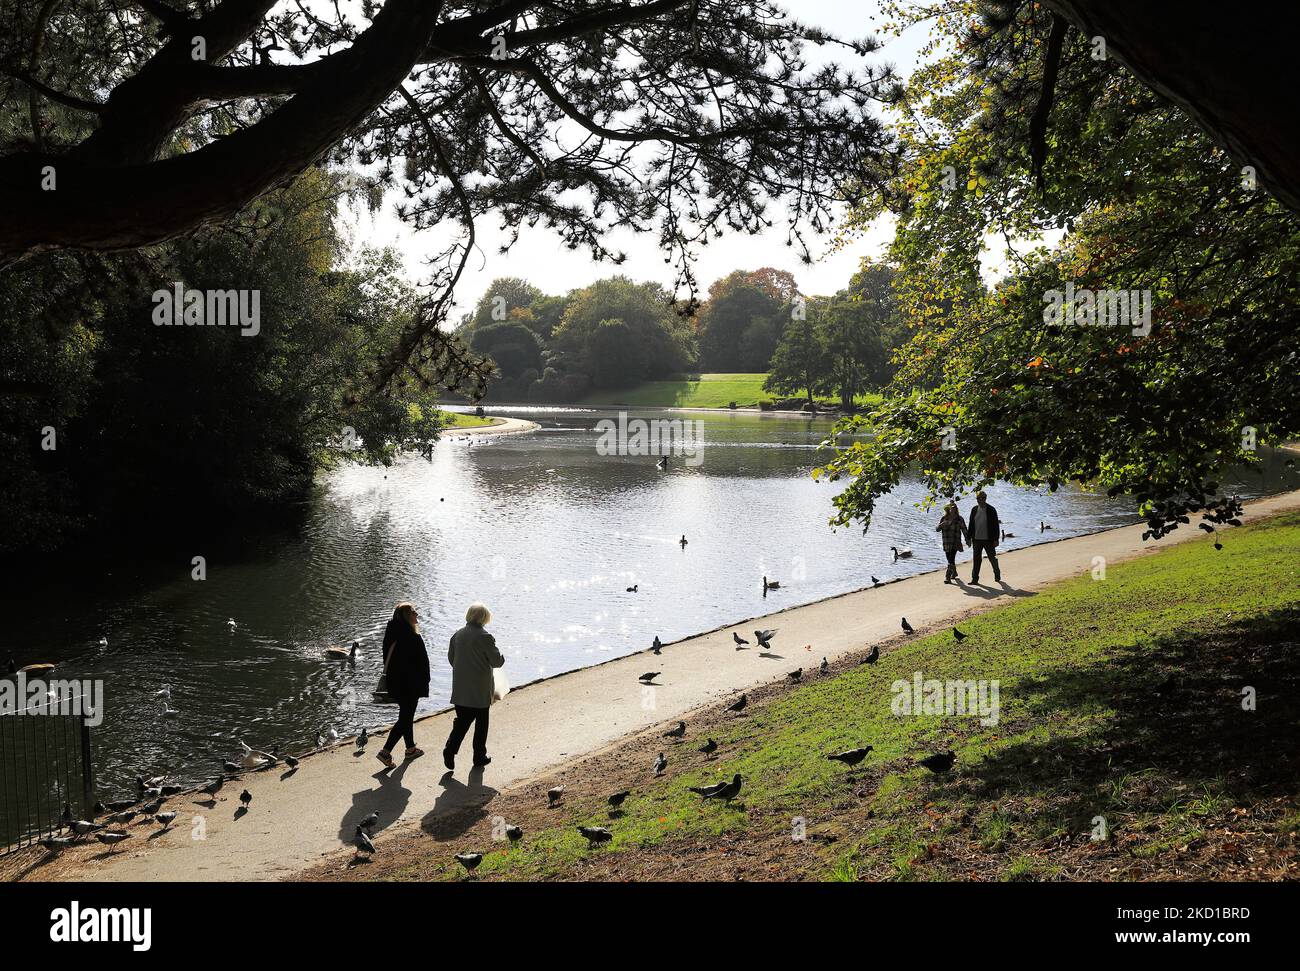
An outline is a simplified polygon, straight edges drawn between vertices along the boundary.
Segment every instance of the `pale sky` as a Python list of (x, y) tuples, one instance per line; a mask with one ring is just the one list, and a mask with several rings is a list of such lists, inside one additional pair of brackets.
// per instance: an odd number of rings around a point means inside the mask
[[(675, 274), (649, 234), (613, 233), (610, 248), (627, 252), (628, 260), (621, 266), (593, 261), (585, 252), (560, 248), (556, 235), (543, 229), (524, 230), (508, 255), (498, 253), (501, 236), (496, 217), (487, 216), (476, 223), (478, 250), (472, 255), (457, 290), (451, 322), (475, 304), (494, 277), (522, 276), (549, 294), (560, 294), (616, 273), (672, 286)], [(815, 263), (806, 266), (784, 242), (783, 217), (773, 211), (774, 229), (765, 235), (729, 234), (701, 251), (695, 269), (702, 296), (713, 281), (735, 270), (770, 266), (791, 271), (804, 294), (830, 294), (846, 286), (863, 255), (879, 258), (892, 235), (892, 225), (884, 220), (842, 250), (828, 253), (829, 236), (811, 242)], [(914, 29), (895, 39), (879, 33), (876, 2), (857, 0), (802, 0), (786, 5), (800, 20), (847, 39), (876, 33), (885, 46), (867, 61), (873, 64), (892, 63), (904, 78), (912, 71), (926, 32)], [(442, 251), (451, 234), (433, 231), (415, 234), (394, 216), (391, 196), (374, 216), (358, 208), (346, 220), (357, 242), (375, 246), (395, 246), (403, 255), (412, 280), (426, 279), (425, 256)], [(815, 66), (817, 49), (810, 46), (809, 61)]]

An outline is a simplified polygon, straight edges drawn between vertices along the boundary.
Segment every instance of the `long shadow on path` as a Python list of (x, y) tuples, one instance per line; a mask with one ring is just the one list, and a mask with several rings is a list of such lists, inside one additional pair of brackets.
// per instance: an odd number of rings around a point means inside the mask
[(341, 820), (338, 834), (341, 842), (351, 844), (359, 822), (373, 812), (378, 814), (379, 822), (373, 831), (377, 833), (391, 825), (406, 811), (412, 793), (403, 783), (404, 774), (412, 762), (403, 762), (391, 771), (380, 771), (373, 776), (379, 783), (377, 788), (371, 788), (354, 793), (352, 805)]
[(487, 817), (486, 806), (499, 794), (497, 789), (483, 785), (483, 769), (475, 768), (469, 774), (467, 783), (461, 783), (450, 770), (444, 774), (438, 782), (443, 789), (432, 809), (421, 821), (421, 829), (439, 841), (456, 839)]

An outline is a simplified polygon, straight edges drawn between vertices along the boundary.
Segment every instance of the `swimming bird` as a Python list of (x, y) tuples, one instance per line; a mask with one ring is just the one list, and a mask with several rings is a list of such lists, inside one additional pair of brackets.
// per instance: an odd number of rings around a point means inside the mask
[(893, 552), (895, 561), (901, 558), (909, 558), (913, 556), (913, 552), (910, 548), (904, 547), (905, 548), (891, 547)]
[(655, 678), (659, 676), (662, 672), (656, 671), (654, 672), (648, 672), (641, 675), (638, 680), (645, 684), (651, 684)]
[(738, 794), (742, 785), (742, 778), (740, 774), (736, 773), (731, 782), (725, 784), (720, 788), (715, 791), (701, 795), (703, 799), (721, 799), (729, 804)]
[(838, 761), (849, 766), (855, 766), (865, 759), (868, 754), (873, 750), (873, 746), (867, 745), (867, 746), (845, 751), (838, 753), (825, 756), (829, 760)]
[(819, 674), (825, 675), (828, 671), (829, 666), (828, 659), (824, 656), (819, 667)]
[(374, 828), (379, 823), (379, 817), (377, 812), (372, 812), (358, 823), (358, 827), (368, 831)]
[(129, 837), (129, 834), (122, 832), (97, 832), (94, 837), (101, 843), (111, 848)]
[(873, 645), (871, 652), (864, 658), (862, 663), (873, 665), (879, 660), (880, 654), (879, 645)]
[(760, 648), (765, 649), (770, 647), (770, 642), (778, 630), (772, 629), (770, 630), (755, 630), (754, 635)]
[(251, 793), (246, 789), (241, 792), (239, 799), (245, 809), (249, 807), (253, 798)]
[(109, 642), (106, 637), (101, 637), (98, 642), (98, 646), (103, 647), (107, 647)]
[(237, 627), (236, 621), (232, 618), (230, 618), (226, 621), (230, 633), (234, 633)]
[(484, 862), (484, 854), (478, 853), (458, 853), (456, 856), (456, 862), (463, 866), (469, 874), (477, 870), (479, 864)]
[(565, 786), (562, 785), (550, 788), (547, 793), (548, 805), (553, 806), (557, 804), (562, 798), (565, 790)]
[(954, 626), (953, 631), (954, 637), (956, 641), (960, 642), (966, 639), (967, 635), (959, 630), (960, 629)]
[(1015, 538), (1015, 534), (1008, 532), (1004, 530), (1001, 530), (1001, 540), (1004, 541), (1009, 538)]
[(787, 674), (787, 678), (792, 681), (797, 682), (801, 680), (802, 674), (802, 668), (800, 668)]
[(908, 634), (914, 633), (914, 629), (907, 620), (905, 616), (901, 619), (901, 627), (904, 632)]
[(668, 460), (667, 455), (659, 459), (656, 464), (657, 468), (661, 470), (666, 470), (668, 467)]
[(179, 715), (179, 711), (171, 706), (168, 700), (164, 699), (162, 706), (162, 715), (165, 717), (173, 717)]
[(626, 588), (626, 592), (634, 593), (638, 592), (639, 584), (634, 584), (634, 585)]
[(618, 809), (630, 795), (630, 791), (625, 790), (608, 796), (607, 802), (611, 809)]
[(161, 697), (171, 701), (171, 688), (170, 684), (164, 684), (162, 688), (154, 693), (154, 697)]
[(684, 549), (688, 545), (688, 541), (683, 533), (679, 541), (680, 546)]
[(355, 661), (356, 655), (359, 648), (359, 642), (354, 641), (349, 649), (345, 649), (341, 647), (335, 646), (328, 647), (325, 651), (325, 657), (330, 660)]
[(522, 827), (515, 825), (507, 825), (505, 829), (505, 835), (512, 844), (522, 839), (524, 835)]
[(667, 760), (663, 752), (660, 751), (654, 765), (654, 773), (657, 777), (663, 775), (667, 765)]
[(364, 726), (361, 731), (356, 740), (356, 745), (358, 749), (364, 749), (369, 740), (368, 728)]
[(358, 857), (363, 853), (369, 856), (377, 852), (374, 844), (370, 837), (363, 829), (361, 825), (358, 825), (355, 830), (353, 843), (357, 850)]
[(684, 721), (679, 721), (676, 727), (663, 733), (663, 737), (668, 738), (680, 738), (684, 737), (686, 730), (686, 725)]
[(733, 712), (741, 712), (747, 705), (747, 695), (743, 692), (738, 700), (728, 707), (727, 710)]
[(659, 655), (663, 645), (659, 637), (656, 635), (652, 644), (652, 650), (654, 654)]
[(706, 755), (712, 755), (719, 747), (715, 740), (709, 738), (705, 745), (701, 746), (698, 751)]
[(170, 811), (166, 812), (161, 812), (154, 815), (155, 822), (158, 822), (163, 829), (169, 828), (174, 821), (177, 815), (176, 811)]
[(741, 637), (738, 633), (733, 631), (733, 640), (739, 650), (742, 645), (746, 646), (750, 644), (748, 640)]
[(782, 584), (778, 581), (769, 581), (765, 575), (763, 578), (763, 586), (764, 590), (772, 590), (779, 589)]
[(924, 759), (919, 760), (918, 764), (925, 767), (935, 774), (939, 774), (949, 771), (955, 762), (955, 753), (951, 750), (944, 753), (938, 753), (931, 755)]
[(1053, 528), (1052, 524), (1047, 524), (1043, 521), (1040, 520), (1039, 528), (1040, 532)]
[(604, 827), (592, 827), (579, 825), (578, 830), (588, 841), (590, 850), (600, 844), (608, 842), (612, 840), (612, 832), (608, 829)]

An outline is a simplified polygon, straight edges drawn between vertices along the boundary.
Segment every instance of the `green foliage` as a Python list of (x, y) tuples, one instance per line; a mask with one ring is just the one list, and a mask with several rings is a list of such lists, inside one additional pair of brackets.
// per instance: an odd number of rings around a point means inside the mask
[(570, 295), (568, 306), (553, 338), (556, 348), (571, 359), (575, 369), (588, 376), (595, 387), (619, 387), (685, 370), (691, 361), (692, 353), (690, 329), (674, 311), (669, 296), (657, 283), (636, 283), (625, 277), (619, 276), (599, 281)]
[[(910, 112), (899, 130), (909, 159), (894, 188), (904, 199), (890, 256), (900, 267), (894, 287), (913, 337), (899, 352), (890, 403), (855, 426), (874, 434), (841, 450), (819, 474), (851, 483), (837, 498), (835, 523), (869, 522), (877, 499), (896, 485), (907, 467), (918, 466), (933, 499), (997, 480), (1051, 486), (1072, 480), (1134, 497), (1156, 536), (1208, 509), (1214, 524), (1233, 519), (1233, 506), (1215, 491), (1227, 467), (1254, 461), (1253, 442), (1278, 443), (1300, 432), (1299, 218), (1250, 185), (1241, 172), (1184, 114), (1155, 97), (1112, 60), (1094, 60), (1085, 37), (1067, 34), (1046, 138), (1041, 187), (1034, 171), (1029, 122), (1042, 90), (1048, 22), (1040, 5), (1019, 5), (1009, 23), (980, 26), (967, 38), (973, 4), (943, 3), (936, 30), (965, 41), (914, 74), (908, 93)], [(1043, 313), (1052, 294), (1067, 287), (1150, 295), (1151, 327), (1051, 324)], [(987, 239), (1030, 241), (1049, 230), (1061, 234), (1058, 245), (1010, 256), (1005, 278), (990, 287), (981, 278), (981, 254)], [(956, 449), (939, 449), (944, 427), (955, 429)], [(870, 220), (879, 210), (864, 207), (857, 217)]]
[[(50, 550), (64, 546), (82, 531), (122, 527), (144, 511), (155, 534), (303, 497), (316, 470), (341, 460), (388, 463), (402, 450), (428, 450), (443, 423), (432, 392), (414, 384), (376, 391), (369, 378), (378, 356), (394, 348), (418, 309), (417, 293), (402, 279), (400, 262), (393, 252), (362, 252), (351, 266), (340, 267), (341, 249), (334, 227), (333, 180), (314, 171), (268, 197), (230, 226), (202, 232), (151, 253), (104, 260), (55, 255), (32, 258), (0, 278), (6, 358), (0, 377), (6, 407), (0, 413), (0, 445), (7, 455), (0, 490), (7, 509), (0, 548)], [(180, 283), (188, 289), (257, 290), (260, 298), (259, 333), (243, 337), (236, 327), (155, 326), (153, 293)], [(41, 429), (49, 425), (58, 434), (54, 451), (41, 449)], [(96, 294), (90, 302), (64, 299), (77, 290)]]
[(795, 283), (790, 274), (766, 268), (758, 271), (737, 270), (715, 282), (697, 315), (700, 367), (710, 370), (725, 372), (766, 370), (782, 332), (782, 308), (795, 294)]

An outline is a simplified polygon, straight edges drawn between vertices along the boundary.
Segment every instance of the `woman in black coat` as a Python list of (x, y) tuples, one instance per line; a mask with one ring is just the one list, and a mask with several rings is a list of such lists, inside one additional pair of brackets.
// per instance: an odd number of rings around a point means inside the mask
[(383, 642), (385, 661), (385, 671), (388, 694), (399, 703), (399, 717), (392, 727), (385, 745), (377, 753), (378, 759), (390, 768), (394, 765), (391, 753), (399, 737), (403, 737), (406, 743), (405, 760), (418, 758), (424, 752), (415, 745), (413, 726), (414, 714), (420, 698), (429, 696), (430, 668), (424, 641), (419, 632), (418, 613), (411, 603), (400, 603), (395, 608), (393, 617), (388, 623)]

